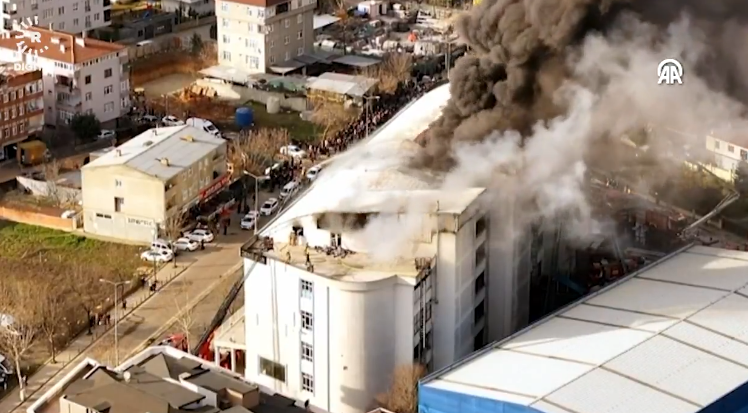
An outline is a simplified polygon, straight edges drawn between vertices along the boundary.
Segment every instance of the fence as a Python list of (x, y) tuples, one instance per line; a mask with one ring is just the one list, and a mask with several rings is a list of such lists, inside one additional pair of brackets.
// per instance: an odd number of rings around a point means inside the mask
[(269, 98), (278, 98), (280, 107), (298, 112), (303, 112), (307, 110), (307, 99), (303, 97), (287, 97), (282, 93), (264, 91), (247, 87), (223, 83), (218, 83), (200, 79), (195, 82), (198, 86), (204, 87), (208, 87), (216, 91), (219, 97), (243, 102), (250, 101), (267, 104)]
[(17, 176), (16, 178), (18, 185), (35, 196), (44, 197), (56, 197), (62, 205), (76, 204), (81, 200), (82, 192), (80, 189), (65, 187), (55, 184), (51, 184), (47, 181), (43, 181), (21, 176)]

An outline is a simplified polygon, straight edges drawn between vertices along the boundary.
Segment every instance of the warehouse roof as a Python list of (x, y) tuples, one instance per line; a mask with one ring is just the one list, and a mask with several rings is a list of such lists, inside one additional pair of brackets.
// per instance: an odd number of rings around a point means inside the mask
[(320, 90), (333, 93), (355, 97), (362, 97), (372, 89), (378, 82), (376, 79), (360, 76), (355, 76), (331, 72), (326, 72), (315, 78), (310, 78), (306, 88)]
[(426, 379), (421, 385), (426, 389), (438, 389), (523, 405), (547, 413), (634, 413), (694, 413), (721, 398), (748, 380), (748, 253), (697, 246), (673, 254), (566, 309)]
[(124, 165), (165, 181), (169, 180), (185, 169), (190, 167), (204, 157), (226, 145), (226, 140), (218, 138), (200, 129), (189, 126), (176, 126), (174, 127), (156, 128), (148, 130), (84, 166), (83, 171), (105, 166)]

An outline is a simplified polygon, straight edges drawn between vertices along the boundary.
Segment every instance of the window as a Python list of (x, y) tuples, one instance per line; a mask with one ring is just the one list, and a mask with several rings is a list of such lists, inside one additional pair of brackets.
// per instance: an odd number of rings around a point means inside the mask
[(72, 9), (73, 11), (77, 11), (79, 7), (78, 3), (77, 2), (73, 4)]
[(274, 56), (270, 56), (270, 60), (269, 58), (270, 64), (274, 64), (275, 62), (275, 58)]
[(87, 85), (91, 83), (91, 75), (87, 75), (85, 78), (85, 84)]
[(285, 53), (285, 61), (291, 60), (290, 59), (290, 53), (291, 52), (287, 51)]
[(60, 30), (64, 30), (65, 28), (65, 22), (59, 22), (58, 25), (58, 29)]
[(6, 103), (9, 101), (9, 95), (7, 94), (3, 94), (3, 102)]
[(5, 121), (6, 119), (6, 121), (10, 119), (9, 110), (7, 109), (5, 110), (4, 111), (4, 115), (3, 117)]
[[(74, 18), (73, 21), (73, 25), (77, 27), (79, 24), (79, 18)], [(76, 5), (77, 7), (77, 2)]]
[(265, 17), (265, 11), (264, 9), (260, 9), (259, 11), (258, 9), (257, 15), (258, 17), (263, 18)]
[(312, 331), (313, 329), (313, 315), (310, 313), (305, 311), (301, 311), (301, 319), (302, 329)]
[(274, 45), (274, 40), (271, 39), (269, 44), (271, 49), (272, 48), (273, 48), (275, 44)]
[(25, 109), (23, 104), (22, 104), (18, 106), (18, 110), (19, 116), (23, 116), (24, 114)]
[(252, 8), (253, 7), (247, 7), (246, 10), (248, 16), (252, 16), (253, 15)]
[(476, 266), (481, 264), (486, 257), (486, 241), (484, 241), (480, 246), (476, 248), (475, 255), (475, 264)]
[(715, 141), (714, 148), (716, 149), (720, 149), (720, 141), (716, 140)]
[(740, 155), (742, 160), (748, 160), (748, 151), (741, 149), (740, 151)]
[(22, 88), (17, 91), (18, 95), (18, 97), (19, 99), (23, 97), (24, 93), (24, 88), (23, 90)]
[(290, 26), (290, 19), (284, 19), (284, 26), (285, 28), (289, 28)]
[(16, 113), (16, 108), (14, 107), (12, 108), (11, 109), (11, 118), (16, 118), (17, 114)]
[(111, 94), (113, 90), (113, 86), (111, 85), (104, 87), (104, 95), (106, 95)]
[(284, 366), (280, 364), (262, 357), (259, 357), (260, 369), (261, 374), (271, 377), (277, 380), (285, 383), (286, 379), (286, 370)]
[(305, 298), (312, 298), (313, 296), (313, 283), (309, 281), (303, 280), (301, 280), (301, 296)]
[(734, 153), (735, 149), (733, 145), (728, 145), (728, 152), (733, 153)]
[(229, 10), (229, 6), (228, 2), (224, 1), (222, 2), (221, 3), (221, 7), (222, 11), (227, 11)]
[(44, 10), (43, 9), (42, 18), (50, 18), (52, 17), (54, 13), (54, 9), (53, 8), (49, 8)]
[(302, 0), (296, 0), (296, 8), (301, 8), (303, 5)]
[(289, 36), (285, 36), (284, 39), (284, 45), (288, 45), (290, 41)]
[(94, 16), (94, 20), (96, 21), (100, 20), (100, 13), (95, 13)]
[(476, 220), (475, 229), (476, 238), (481, 236), (486, 229), (487, 227), (487, 218), (484, 216)]
[(104, 75), (105, 78), (108, 78), (112, 76), (112, 69), (110, 68), (105, 70)]
[(10, 100), (15, 100), (16, 98), (16, 93), (17, 92), (13, 91), (11, 92), (10, 93)]
[(297, 53), (298, 56), (300, 56), (304, 54), (304, 49), (303, 47), (299, 47)]
[(120, 197), (115, 197), (114, 200), (114, 206), (115, 212), (121, 212), (122, 207), (124, 204), (124, 199)]
[(302, 391), (311, 392), (309, 393), (314, 393), (314, 379), (312, 375), (306, 373), (302, 373), (301, 378), (302, 376)]
[(298, 14), (297, 17), (297, 24), (303, 24), (303, 14)]
[(477, 294), (481, 292), (485, 286), (485, 270), (476, 278), (475, 283), (474, 291), (476, 295)]
[(303, 39), (303, 31), (298, 31), (297, 35), (297, 39)]
[(64, 7), (58, 7), (58, 15), (62, 15), (66, 12), (65, 11)]
[(231, 56), (230, 52), (226, 51), (224, 51), (223, 54), (223, 59), (229, 61), (231, 61)]
[(17, 126), (18, 125), (13, 125), (12, 128), (12, 135), (14, 136), (18, 133)]
[(122, 185), (122, 181), (117, 179), (115, 181), (115, 187), (121, 187)]
[(114, 102), (109, 102), (104, 105), (104, 112), (113, 112), (114, 110)]
[(483, 300), (475, 307), (474, 312), (474, 324), (478, 324), (483, 318), (485, 314), (485, 300)]
[(249, 56), (248, 59), (250, 67), (251, 68), (255, 69), (259, 69), (259, 64), (260, 62), (258, 57), (253, 56)]
[(258, 48), (257, 41), (256, 39), (247, 39), (246, 44), (245, 46), (251, 49), (256, 49)]
[(307, 360), (305, 361), (313, 362), (313, 347), (309, 344), (302, 342), (301, 345), (301, 356), (302, 360)]
[(227, 28), (229, 27), (229, 20), (224, 18), (223, 20), (222, 18), (222, 27)]
[(90, 101), (92, 98), (92, 92), (86, 92), (85, 95), (85, 101)]
[(226, 44), (230, 43), (230, 39), (229, 36), (224, 34), (223, 36), (222, 34), (222, 41), (225, 45)]

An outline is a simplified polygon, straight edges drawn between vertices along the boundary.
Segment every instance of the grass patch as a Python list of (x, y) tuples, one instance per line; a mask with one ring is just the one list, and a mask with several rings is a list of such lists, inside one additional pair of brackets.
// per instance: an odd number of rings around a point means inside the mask
[(300, 114), (296, 112), (281, 112), (277, 114), (271, 114), (267, 113), (266, 108), (263, 104), (250, 101), (243, 105), (249, 107), (253, 110), (255, 126), (259, 128), (284, 128), (288, 130), (291, 138), (297, 141), (308, 143), (315, 142), (320, 134), (317, 125), (301, 119)]

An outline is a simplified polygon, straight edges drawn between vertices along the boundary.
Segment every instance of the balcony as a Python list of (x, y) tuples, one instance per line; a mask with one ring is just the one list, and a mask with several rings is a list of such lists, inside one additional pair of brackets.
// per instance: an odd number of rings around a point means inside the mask
[(80, 94), (81, 93), (74, 93), (70, 94), (64, 93), (57, 93), (57, 106), (72, 109), (77, 111), (82, 104), (82, 100)]
[(72, 91), (77, 89), (77, 82), (74, 78), (58, 75), (55, 78), (55, 87), (61, 89), (66, 89)]

